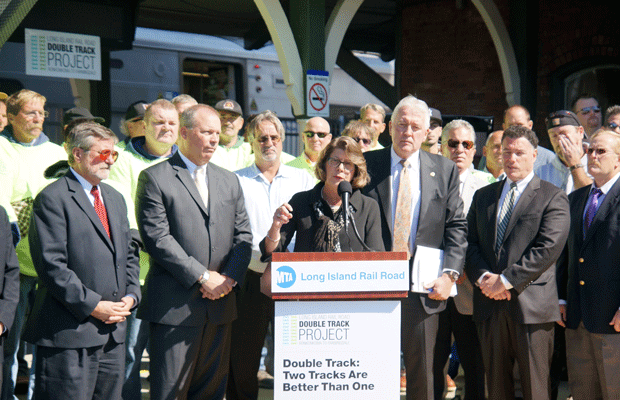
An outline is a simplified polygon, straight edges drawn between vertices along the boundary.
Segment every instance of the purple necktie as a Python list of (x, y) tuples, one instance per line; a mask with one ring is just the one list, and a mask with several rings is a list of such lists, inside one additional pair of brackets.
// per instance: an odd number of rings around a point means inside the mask
[(599, 197), (603, 194), (601, 190), (595, 187), (591, 192), (591, 200), (585, 215), (584, 234), (585, 235), (589, 229), (598, 209)]

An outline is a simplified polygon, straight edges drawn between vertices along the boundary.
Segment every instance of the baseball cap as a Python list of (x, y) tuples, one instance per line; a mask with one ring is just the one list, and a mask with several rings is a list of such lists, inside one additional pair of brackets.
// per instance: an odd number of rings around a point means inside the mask
[(65, 111), (63, 118), (63, 125), (67, 125), (71, 122), (77, 119), (85, 119), (93, 121), (102, 124), (105, 122), (104, 118), (98, 117), (93, 116), (90, 111), (85, 108), (81, 107), (75, 107)]
[(125, 121), (130, 121), (136, 119), (140, 119), (144, 118), (145, 112), (149, 104), (144, 101), (140, 100), (131, 104), (127, 109), (125, 115)]
[(430, 110), (431, 115), (430, 118), (431, 120), (435, 120), (442, 124), (443, 124), (442, 116), (440, 111), (434, 108), (429, 108)]
[(230, 99), (220, 101), (215, 105), (215, 109), (219, 111), (226, 111), (236, 113), (240, 115), (244, 114), (243, 113), (240, 105), (235, 101)]
[(581, 125), (577, 117), (573, 112), (566, 110), (560, 110), (551, 113), (545, 120), (547, 130), (557, 127), (569, 125), (572, 126), (581, 126)]
[(0, 92), (0, 100), (4, 100), (8, 98), (9, 96), (4, 92)]

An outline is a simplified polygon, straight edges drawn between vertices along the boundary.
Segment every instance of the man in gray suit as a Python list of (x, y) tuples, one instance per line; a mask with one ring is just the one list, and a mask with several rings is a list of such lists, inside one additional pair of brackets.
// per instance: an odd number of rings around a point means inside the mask
[(538, 141), (535, 133), (526, 127), (512, 126), (504, 131), (502, 142), (502, 157), (506, 179), (481, 188), (475, 193), (467, 218), (469, 244), (465, 269), (471, 282), (477, 286), (474, 290), (474, 320), (477, 324), (489, 391), (489, 400), (504, 400), (514, 398), (513, 369), (515, 358), (518, 364), (524, 399), (549, 399), (549, 371), (553, 349), (554, 324), (558, 318), (555, 262), (558, 258), (566, 241), (570, 222), (567, 195), (558, 188), (534, 175), (533, 169)]
[(394, 110), (390, 124), (390, 131), (393, 145), (387, 148), (364, 153), (371, 182), (364, 189), (364, 193), (376, 199), (381, 209), (382, 237), (386, 251), (408, 251), (412, 260), (417, 245), (443, 250), (443, 274), (427, 285), (429, 293), (410, 293), (401, 305), (401, 347), (406, 367), (407, 389), (407, 399), (434, 399), (432, 364), (438, 325), (438, 313), (444, 309), (452, 286), (462, 271), (466, 248), (467, 227), (463, 212), (463, 203), (459, 195), (459, 174), (456, 165), (442, 156), (430, 154), (419, 149), (425, 139), (430, 125), (430, 112), (426, 103), (412, 96), (408, 96), (400, 101)]
[(118, 155), (114, 148), (117, 138), (112, 131), (94, 122), (83, 122), (70, 130), (66, 143), (70, 168), (66, 175), (48, 186), (36, 197), (33, 207), (32, 227), (29, 231), (30, 251), (39, 279), (39, 285), (32, 310), (25, 327), (23, 339), (36, 345), (35, 380), (34, 398), (42, 399), (120, 399), (124, 373), (126, 318), (140, 298), (139, 269), (137, 246), (133, 244), (123, 197), (111, 187), (100, 182), (108, 177), (110, 168)]
[[(439, 329), (435, 351), (434, 368), (435, 392), (435, 399), (439, 400), (443, 399), (444, 385), (446, 378), (445, 367), (450, 353), (453, 335), (457, 346), (458, 356), (465, 373), (465, 400), (485, 399), (484, 370), (480, 346), (475, 325), (472, 318), (473, 310), (473, 288), (464, 273), (457, 282), (458, 293), (456, 297), (448, 299), (447, 308), (439, 314)], [(474, 193), (479, 189), (495, 181), (493, 175), (471, 168), (476, 150), (475, 142), (476, 136), (473, 126), (466, 121), (458, 119), (448, 123), (441, 133), (441, 149), (444, 156), (455, 162), (459, 171), (460, 184), (459, 188), (460, 196), (463, 201), (465, 215), (469, 209)]]
[(145, 247), (151, 258), (151, 266), (145, 282), (144, 298), (136, 317), (150, 322), (150, 346), (151, 399), (220, 399), (224, 397), (228, 375), (232, 321), (237, 317), (235, 298), (230, 291), (242, 285), (251, 255), (252, 235), (241, 188), (236, 175), (208, 162), (218, 145), (221, 126), (218, 112), (209, 106), (199, 104), (186, 109), (181, 116), (178, 146), (180, 150), (168, 160), (142, 171), (139, 177), (136, 204), (137, 221)]

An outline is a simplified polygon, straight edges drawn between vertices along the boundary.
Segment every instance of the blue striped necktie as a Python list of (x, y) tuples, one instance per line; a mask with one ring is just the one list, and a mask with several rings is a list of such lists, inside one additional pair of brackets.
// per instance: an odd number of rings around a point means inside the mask
[(499, 223), (497, 227), (497, 237), (495, 247), (495, 253), (498, 254), (503, 241), (505, 232), (511, 216), (515, 200), (516, 194), (516, 188), (517, 186), (515, 182), (511, 183), (511, 188), (507, 194), (501, 209), (500, 214)]

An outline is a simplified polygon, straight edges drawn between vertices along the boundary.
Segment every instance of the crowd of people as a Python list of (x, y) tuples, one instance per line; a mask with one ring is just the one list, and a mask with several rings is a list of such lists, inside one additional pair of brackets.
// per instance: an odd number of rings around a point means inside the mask
[[(464, 371), (464, 399), (557, 399), (557, 386), (566, 370), (573, 399), (620, 399), (620, 268), (616, 268), (620, 247), (620, 106), (609, 107), (603, 120), (599, 103), (591, 94), (578, 97), (570, 110), (556, 110), (544, 120), (552, 149), (540, 147), (527, 109), (517, 104), (505, 110), (502, 129), (488, 134), (479, 165), (475, 169), (476, 133), (470, 123), (459, 118), (444, 124), (441, 112), (413, 96), (402, 98), (388, 120), (391, 145), (384, 147), (377, 140), (387, 127), (385, 108), (368, 103), (338, 137), (331, 132), (328, 121), (317, 116), (304, 121), (300, 136), (305, 147), (298, 157), (283, 152), (284, 126), (271, 110), (252, 117), (241, 135), (245, 123), (241, 106), (229, 98), (209, 107), (188, 96), (131, 103), (121, 123), (122, 141), (85, 108), (77, 107), (64, 112), (62, 145), (52, 143), (43, 131), (46, 97), (26, 89), (0, 98), (0, 300), (1, 400), (13, 399), (19, 375), (29, 382), (28, 399), (141, 399), (140, 363), (146, 348), (150, 358), (150, 399), (256, 399), (263, 344), (272, 342), (273, 301), (261, 291), (261, 279), (274, 252), (400, 251), (413, 260), (418, 245), (443, 250), (443, 272), (420, 293), (411, 291), (401, 302), (401, 346), (406, 399), (441, 400), (455, 375), (447, 360), (459, 360)], [(32, 345), (32, 365), (20, 374), (25, 343)], [(346, 211), (337, 187), (343, 182), (352, 188)], [(342, 228), (351, 221), (360, 235), (353, 238)], [(449, 297), (454, 284), (459, 294)]]

